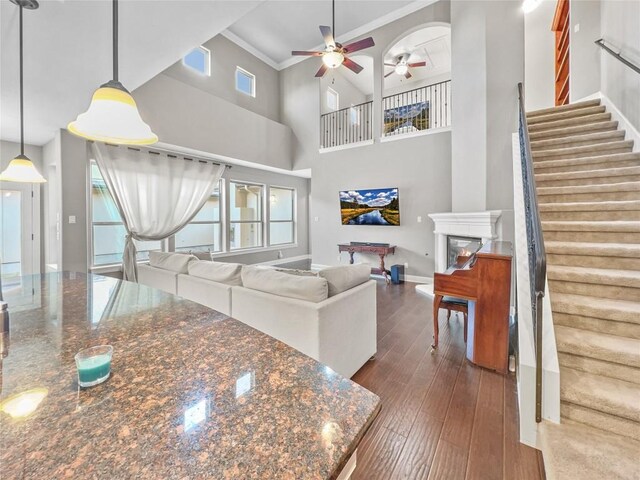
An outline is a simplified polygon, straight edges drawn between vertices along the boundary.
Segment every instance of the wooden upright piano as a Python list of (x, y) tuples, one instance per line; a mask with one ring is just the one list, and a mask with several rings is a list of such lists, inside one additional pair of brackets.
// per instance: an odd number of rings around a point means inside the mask
[(506, 373), (508, 368), (509, 313), (510, 303), (512, 247), (511, 242), (493, 241), (487, 243), (465, 261), (456, 263), (443, 273), (434, 273), (434, 340), (433, 349), (438, 347), (438, 313), (443, 296), (451, 296), (468, 300), (468, 323), (466, 355), (468, 360), (482, 367)]

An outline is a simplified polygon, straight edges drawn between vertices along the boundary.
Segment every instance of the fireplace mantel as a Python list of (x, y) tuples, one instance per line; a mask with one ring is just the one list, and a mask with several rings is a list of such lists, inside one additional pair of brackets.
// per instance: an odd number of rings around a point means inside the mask
[[(434, 231), (435, 237), (435, 272), (444, 272), (447, 267), (447, 236), (452, 235), (464, 237), (470, 237), (481, 238), (483, 243), (488, 241), (502, 238), (501, 210), (493, 210), (478, 212), (454, 212), (429, 214), (435, 225)], [(416, 286), (419, 292), (433, 297), (433, 284)]]

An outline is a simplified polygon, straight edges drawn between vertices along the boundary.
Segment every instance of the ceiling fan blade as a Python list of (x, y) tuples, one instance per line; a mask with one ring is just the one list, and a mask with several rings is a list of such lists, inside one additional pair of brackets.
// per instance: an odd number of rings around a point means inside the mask
[(404, 76), (405, 76), (406, 79), (408, 79), (412, 77), (411, 73), (408, 71), (407, 71)]
[(421, 61), (423, 62), (419, 62), (409, 63), (408, 66), (411, 67), (421, 67), (426, 66), (426, 61)]
[(335, 47), (336, 46), (335, 39), (334, 39), (331, 27), (327, 26), (322, 26), (322, 24), (319, 28), (324, 39), (324, 41), (327, 47), (331, 46)]
[(374, 41), (372, 37), (368, 37), (366, 38), (347, 45), (342, 47), (346, 52), (351, 53), (371, 47), (375, 45)]
[(384, 75), (384, 78), (386, 78), (395, 73), (395, 70), (392, 70), (392, 71)]
[(348, 58), (344, 57), (343, 65), (352, 71), (357, 74), (363, 70), (363, 67), (352, 60)]
[(319, 78), (323, 77), (326, 72), (328, 69), (327, 65), (326, 65), (323, 63), (322, 65), (315, 75), (315, 77)]
[(396, 64), (388, 63), (384, 63), (385, 66), (394, 67), (395, 69)]
[(308, 51), (292, 51), (291, 54), (295, 56), (322, 56), (324, 52)]

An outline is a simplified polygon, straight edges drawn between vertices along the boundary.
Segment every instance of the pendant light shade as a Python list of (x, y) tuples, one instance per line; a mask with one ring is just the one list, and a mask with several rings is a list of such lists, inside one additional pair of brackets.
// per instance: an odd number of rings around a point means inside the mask
[(79, 115), (75, 121), (69, 123), (67, 128), (72, 133), (86, 139), (108, 143), (126, 145), (149, 145), (157, 142), (158, 138), (141, 118), (134, 100), (130, 93), (118, 80), (118, 0), (112, 0), (113, 10), (113, 79), (105, 84), (101, 85), (94, 93), (89, 107), (86, 112)]
[(80, 114), (76, 120), (70, 123), (67, 128), (73, 134), (92, 140), (115, 144), (136, 145), (149, 145), (157, 142), (158, 138), (141, 118), (134, 100), (130, 93), (118, 82), (111, 81), (103, 85), (94, 92), (89, 109), (84, 113)]
[(11, 160), (8, 166), (0, 175), (0, 181), (35, 183), (45, 183), (46, 181), (42, 175), (38, 171), (32, 161), (24, 155), (19, 155), (12, 160)]
[(23, 76), (23, 9), (35, 10), (39, 6), (37, 0), (10, 0), (15, 4), (19, 6), (19, 37), (20, 80), (19, 84), (20, 92), (20, 154), (11, 161), (5, 170), (0, 173), (0, 181), (5, 181), (29, 183), (42, 183), (46, 182), (33, 163), (25, 154), (24, 143), (24, 99)]

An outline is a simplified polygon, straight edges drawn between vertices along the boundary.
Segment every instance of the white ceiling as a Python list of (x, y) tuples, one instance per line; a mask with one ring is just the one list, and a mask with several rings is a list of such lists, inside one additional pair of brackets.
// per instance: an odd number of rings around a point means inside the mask
[[(385, 79), (384, 88), (386, 90), (410, 83), (418, 83), (430, 78), (449, 73), (451, 69), (451, 31), (449, 27), (443, 26), (434, 26), (419, 30), (408, 35), (395, 44), (385, 56), (384, 62), (395, 64), (399, 56), (409, 54), (408, 63), (427, 61), (427, 66), (410, 68), (411, 78), (407, 79), (403, 76), (394, 73)], [(393, 68), (385, 66), (384, 73), (389, 73)]]
[[(273, 67), (279, 69), (285, 68), (308, 57), (291, 57), (291, 50), (316, 50), (324, 46), (318, 25), (332, 25), (331, 0), (269, 0), (258, 7), (230, 27), (224, 34), (261, 58)], [(433, 2), (432, 0), (336, 0), (336, 39), (343, 44), (349, 40), (411, 13)]]
[[(93, 91), (101, 84), (111, 79), (111, 2), (107, 0), (40, 0), (40, 9), (33, 11), (24, 11), (25, 139), (27, 143), (42, 145), (52, 138), (57, 128), (64, 127), (80, 113), (86, 110)], [(120, 0), (120, 80), (130, 91), (135, 89), (174, 63), (196, 45), (202, 44), (260, 5), (265, 0), (192, 0), (166, 1)], [(0, 6), (0, 139), (12, 141), (19, 141), (18, 68), (18, 8), (7, 0), (1, 0)]]

